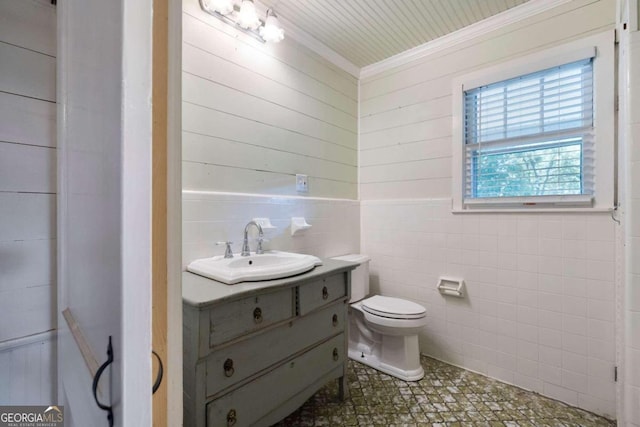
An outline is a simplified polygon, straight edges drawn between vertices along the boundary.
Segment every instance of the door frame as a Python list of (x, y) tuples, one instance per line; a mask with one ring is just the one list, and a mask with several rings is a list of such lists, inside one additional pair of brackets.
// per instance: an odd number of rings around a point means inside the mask
[[(71, 361), (63, 355), (76, 354), (78, 348), (61, 313), (71, 303), (82, 304), (69, 296), (68, 271), (76, 266), (70, 265), (66, 243), (74, 225), (68, 225), (69, 213), (67, 205), (70, 178), (72, 159), (68, 158), (67, 141), (80, 142), (95, 137), (95, 132), (107, 127), (112, 137), (108, 142), (119, 148), (119, 182), (109, 182), (111, 186), (119, 185), (119, 267), (116, 273), (119, 277), (109, 289), (120, 297), (117, 323), (120, 327), (106, 331), (114, 336), (114, 368), (108, 370), (115, 391), (112, 402), (116, 426), (143, 426), (151, 424), (151, 225), (151, 67), (152, 0), (120, 0), (112, 2), (77, 0), (58, 4), (57, 40), (58, 44), (58, 119), (58, 264), (58, 364)], [(113, 36), (106, 41), (105, 55), (112, 55), (111, 61), (117, 67), (108, 72), (117, 72), (121, 83), (113, 88), (97, 87), (96, 92), (82, 94), (74, 84), (74, 76), (69, 76), (70, 64), (79, 58), (88, 59), (84, 71), (91, 65), (91, 55), (101, 55), (90, 37), (83, 44), (77, 39), (92, 29), (85, 24), (104, 20), (105, 8), (118, 8), (118, 18), (110, 21), (106, 33)], [(92, 420), (99, 419), (107, 424), (106, 415), (92, 402), (91, 391), (92, 372), (77, 364), (67, 368), (75, 373), (64, 378), (64, 368), (58, 374), (58, 399), (62, 405), (69, 405), (65, 382), (72, 386), (75, 400), (91, 401), (91, 406), (78, 404), (70, 412), (77, 411)], [(68, 125), (68, 117), (76, 110), (93, 111), (92, 107), (103, 103), (102, 95), (118, 97), (119, 111), (106, 118), (98, 114), (88, 115), (93, 122)], [(101, 364), (104, 360), (106, 347), (88, 347), (88, 352)], [(82, 321), (78, 326), (89, 338), (92, 331)], [(81, 103), (68, 95), (84, 97)], [(83, 25), (77, 32), (73, 28), (73, 24)], [(95, 187), (105, 184), (99, 181), (91, 184)], [(78, 24), (78, 17), (86, 22)], [(78, 423), (80, 418), (71, 416)]]
[[(181, 108), (182, 98), (181, 84), (182, 66), (182, 0), (153, 0), (154, 14), (153, 37), (154, 41), (153, 62), (153, 134), (153, 242), (152, 318), (153, 348), (160, 356), (164, 365), (164, 379), (153, 400), (153, 425), (158, 427), (171, 426), (181, 426), (183, 422), (182, 346), (182, 289), (181, 284), (182, 262), (182, 170), (181, 163), (182, 146), (181, 142), (182, 124)], [(154, 363), (154, 372), (158, 368)]]

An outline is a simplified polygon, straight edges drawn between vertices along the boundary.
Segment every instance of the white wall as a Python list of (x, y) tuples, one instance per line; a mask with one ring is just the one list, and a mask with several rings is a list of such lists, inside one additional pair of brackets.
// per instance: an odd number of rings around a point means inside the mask
[(54, 334), (44, 332), (56, 329), (55, 303), (56, 173), (56, 22), (55, 7), (43, 0), (5, 0), (0, 2), (0, 314), (0, 379), (0, 404), (49, 404), (54, 402), (55, 390), (54, 380), (55, 368)]
[(185, 0), (183, 6), (183, 189), (268, 194), (295, 194), (295, 173), (309, 174), (310, 190), (306, 197), (357, 198), (357, 80), (288, 37), (279, 44), (263, 44), (202, 11), (197, 0)]
[[(616, 401), (613, 373), (615, 361), (615, 224), (608, 214), (451, 214), (451, 161), (452, 133), (451, 78), (568, 41), (614, 28), (615, 0), (599, 1), (572, 1), (520, 22), (506, 26), (443, 51), (364, 79), (360, 87), (360, 186), (362, 225), (362, 252), (372, 255), (373, 290), (413, 299), (427, 306), (429, 323), (421, 335), (422, 352), (614, 418)], [(462, 300), (443, 298), (434, 291), (438, 275), (463, 276), (467, 283), (468, 296)]]
[(640, 77), (640, 31), (634, 31), (629, 34), (628, 66), (628, 80), (626, 93), (629, 97), (628, 121), (626, 125), (625, 166), (628, 172), (626, 183), (626, 195), (624, 202), (625, 216), (628, 220), (626, 227), (626, 245), (628, 253), (626, 259), (627, 266), (626, 285), (626, 303), (624, 308), (625, 328), (625, 377), (624, 404), (627, 425), (636, 427), (640, 425), (640, 244)]
[[(194, 259), (225, 253), (223, 247), (214, 245), (217, 240), (234, 240), (233, 251), (240, 252), (244, 225), (254, 217), (269, 217), (278, 228), (265, 245), (266, 249), (289, 250), (325, 257), (359, 251), (359, 207), (357, 197), (357, 79), (288, 37), (279, 44), (263, 44), (202, 11), (197, 0), (184, 0), (183, 5), (183, 164), (183, 267)], [(289, 228), (291, 216), (305, 216), (313, 228), (303, 235), (292, 237)], [(298, 195), (295, 188), (295, 173), (308, 174), (310, 192)]]

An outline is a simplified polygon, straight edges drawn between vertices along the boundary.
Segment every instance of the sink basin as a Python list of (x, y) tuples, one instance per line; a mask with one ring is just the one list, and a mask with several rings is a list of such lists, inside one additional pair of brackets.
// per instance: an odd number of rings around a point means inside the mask
[(254, 254), (244, 257), (234, 253), (234, 258), (226, 258), (219, 256), (195, 260), (187, 266), (187, 270), (196, 274), (228, 284), (234, 284), (247, 281), (258, 281), (283, 278), (299, 274), (310, 270), (317, 266), (323, 264), (321, 260), (315, 256), (277, 251), (267, 251), (263, 254)]

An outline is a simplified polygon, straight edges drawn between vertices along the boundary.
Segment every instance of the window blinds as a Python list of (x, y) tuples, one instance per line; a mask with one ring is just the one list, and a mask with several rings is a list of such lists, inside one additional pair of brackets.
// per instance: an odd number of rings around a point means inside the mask
[(592, 195), (594, 187), (593, 67), (593, 58), (582, 60), (464, 91), (464, 121), (465, 155), (464, 200), (468, 203), (478, 199), (489, 200), (495, 198), (525, 198), (544, 196)]

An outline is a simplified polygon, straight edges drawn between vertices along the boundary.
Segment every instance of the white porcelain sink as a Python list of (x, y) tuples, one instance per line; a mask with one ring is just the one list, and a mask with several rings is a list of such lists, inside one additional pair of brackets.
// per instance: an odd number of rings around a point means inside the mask
[(288, 277), (308, 271), (323, 263), (316, 256), (277, 251), (265, 251), (265, 254), (253, 254), (244, 257), (234, 253), (234, 258), (226, 258), (219, 256), (195, 260), (187, 266), (187, 270), (196, 274), (228, 284), (234, 284), (239, 282), (268, 280)]

